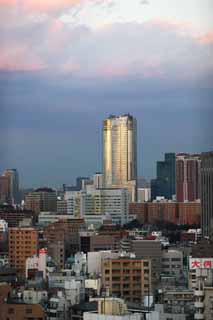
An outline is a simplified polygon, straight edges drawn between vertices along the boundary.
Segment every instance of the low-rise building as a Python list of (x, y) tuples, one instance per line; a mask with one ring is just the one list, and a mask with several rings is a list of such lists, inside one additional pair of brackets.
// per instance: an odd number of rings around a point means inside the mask
[(136, 256), (132, 254), (128, 255), (121, 254), (119, 258), (115, 259), (107, 259), (103, 260), (102, 267), (102, 278), (103, 288), (107, 291), (109, 291), (110, 295), (120, 297), (127, 301), (135, 303), (142, 304), (145, 296), (150, 296), (152, 291), (151, 276), (151, 261), (147, 259), (139, 259), (134, 257)]

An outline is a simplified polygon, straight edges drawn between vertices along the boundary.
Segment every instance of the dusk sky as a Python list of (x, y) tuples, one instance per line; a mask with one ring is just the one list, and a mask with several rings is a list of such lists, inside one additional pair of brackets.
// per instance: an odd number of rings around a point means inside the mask
[(20, 174), (22, 186), (59, 186), (63, 183), (73, 184), (76, 176), (91, 175), (95, 172), (101, 170), (101, 134), (102, 120), (110, 114), (130, 113), (137, 118), (138, 128), (138, 173), (148, 178), (155, 177), (155, 161), (163, 159), (164, 152), (197, 152), (213, 150), (213, 0), (0, 0), (0, 172), (7, 168), (17, 168)]

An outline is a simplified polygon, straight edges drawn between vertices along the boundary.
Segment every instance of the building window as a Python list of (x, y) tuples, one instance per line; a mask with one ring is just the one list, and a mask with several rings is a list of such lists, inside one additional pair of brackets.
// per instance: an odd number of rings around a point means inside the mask
[(8, 310), (8, 314), (14, 314), (14, 308), (9, 308)]
[(32, 309), (31, 308), (27, 308), (26, 310), (26, 314), (31, 314), (32, 313)]

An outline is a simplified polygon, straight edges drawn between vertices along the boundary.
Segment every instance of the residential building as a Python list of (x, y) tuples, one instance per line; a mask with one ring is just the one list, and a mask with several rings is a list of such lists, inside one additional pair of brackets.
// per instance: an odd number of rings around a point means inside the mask
[(23, 301), (13, 300), (8, 300), (6, 304), (5, 302), (1, 307), (0, 318), (0, 320), (10, 319), (8, 320), (24, 320), (22, 319), (28, 320), (35, 319), (44, 320), (46, 319), (45, 315), (45, 311), (43, 307), (39, 304), (35, 304), (23, 303)]
[(151, 261), (147, 259), (137, 259), (134, 254), (127, 255), (121, 254), (120, 258), (114, 259), (104, 259), (102, 265), (102, 278), (103, 286), (111, 295), (123, 298), (127, 301), (136, 303), (143, 304), (144, 297), (150, 295), (152, 291), (151, 276)]
[(181, 252), (182, 251), (169, 249), (170, 250), (163, 250), (162, 257), (162, 273), (166, 275), (175, 276), (177, 280), (183, 277), (183, 253)]
[(213, 151), (211, 152), (202, 153), (201, 158), (201, 194), (202, 214), (202, 231), (203, 237), (208, 237), (212, 239), (213, 241)]
[(130, 192), (132, 201), (135, 201), (137, 197), (136, 191), (137, 179), (137, 126), (136, 119), (127, 113), (126, 115), (116, 116), (112, 115), (103, 121), (103, 126), (102, 130), (103, 134), (103, 164), (104, 184), (105, 188), (127, 188)]
[(193, 202), (179, 202), (162, 200), (160, 201), (147, 202), (137, 203), (129, 203), (129, 216), (135, 215), (139, 222), (144, 223), (152, 224), (161, 223), (170, 223), (182, 225), (186, 224), (191, 225), (195, 224), (196, 225), (200, 225), (201, 219), (201, 204), (199, 201)]
[(37, 272), (39, 272), (42, 278), (45, 279), (46, 277), (47, 271), (46, 273), (47, 265), (47, 249), (45, 248), (40, 248), (38, 254), (39, 255), (35, 254), (27, 258), (25, 264), (25, 273), (26, 279), (34, 279)]
[(177, 201), (181, 202), (190, 201), (190, 202), (195, 201), (200, 198), (200, 181), (201, 159), (200, 154), (192, 154), (180, 153), (176, 155), (176, 197)]
[(18, 273), (25, 274), (25, 271), (26, 259), (36, 254), (37, 253), (38, 245), (38, 235), (37, 231), (33, 228), (28, 227), (25, 227), (21, 228), (9, 228), (9, 262), (11, 267), (16, 269)]
[(144, 315), (141, 310), (128, 310), (127, 306), (123, 300), (119, 298), (113, 298), (107, 297), (105, 298), (100, 298), (94, 299), (99, 302), (98, 303), (98, 310), (96, 311), (85, 312), (83, 316), (83, 320), (145, 320)]

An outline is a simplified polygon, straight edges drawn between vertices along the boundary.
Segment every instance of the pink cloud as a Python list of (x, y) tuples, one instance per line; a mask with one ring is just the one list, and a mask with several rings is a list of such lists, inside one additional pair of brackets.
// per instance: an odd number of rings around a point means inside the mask
[(14, 45), (9, 48), (1, 48), (0, 63), (0, 70), (5, 71), (39, 71), (45, 68), (45, 66), (41, 59), (33, 54), (31, 54), (31, 56), (26, 59), (26, 53), (28, 50), (28, 48), (24, 46), (23, 47)]
[(206, 45), (211, 44), (213, 44), (213, 32), (210, 32), (206, 34), (199, 38), (198, 37), (198, 41), (202, 44)]
[[(95, 0), (0, 0), (0, 7), (15, 7), (19, 8), (24, 9), (31, 12), (40, 12), (45, 13), (64, 10), (64, 9), (68, 9), (76, 5), (82, 4), (89, 1), (93, 1)], [(94, 1), (98, 4), (100, 2), (105, 1), (109, 1), (107, 0), (98, 0)]]

